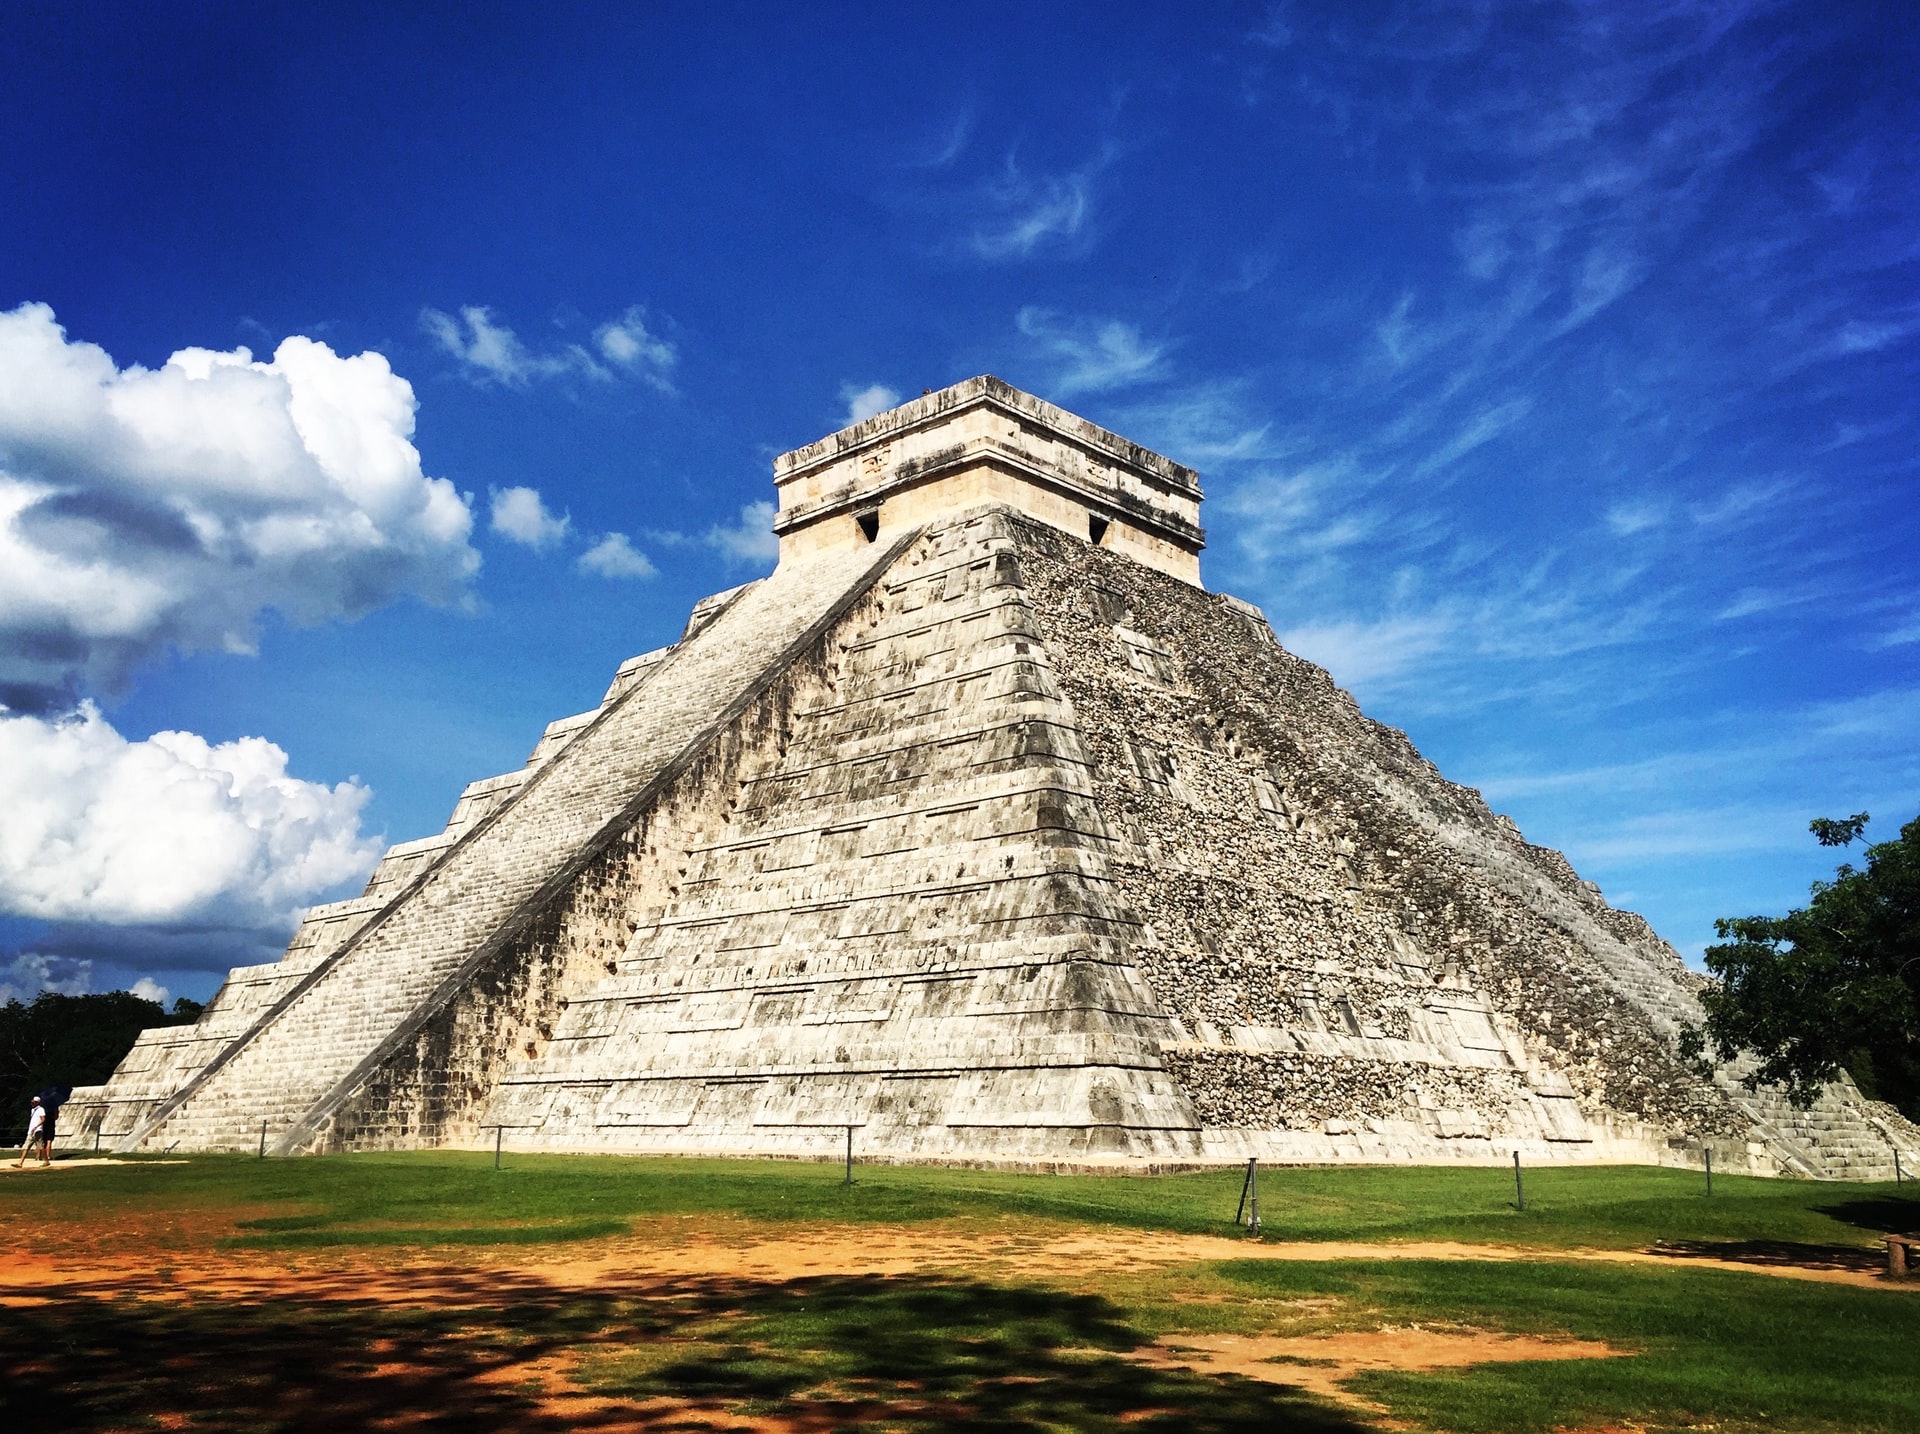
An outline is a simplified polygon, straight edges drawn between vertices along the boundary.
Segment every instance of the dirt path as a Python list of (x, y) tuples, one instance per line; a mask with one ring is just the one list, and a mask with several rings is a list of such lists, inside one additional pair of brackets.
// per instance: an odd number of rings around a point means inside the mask
[[(50, 1164), (43, 1164), (36, 1158), (23, 1165), (17, 1164), (17, 1147), (13, 1154), (14, 1158), (0, 1160), (0, 1174), (39, 1173), (50, 1175), (77, 1168), (132, 1164), (132, 1162), (104, 1155), (96, 1156), (75, 1157), (62, 1154)], [(176, 1159), (151, 1159), (139, 1163), (146, 1165), (175, 1165), (187, 1163), (184, 1158)]]
[[(960, 1272), (990, 1275), (1074, 1276), (1094, 1267), (1127, 1273), (1209, 1261), (1555, 1260), (1716, 1269), (1825, 1283), (1920, 1291), (1920, 1280), (1900, 1284), (1865, 1269), (1720, 1258), (1687, 1250), (1557, 1250), (1447, 1242), (1280, 1242), (1120, 1230), (1064, 1236), (1024, 1233), (931, 1231), (921, 1227), (802, 1227), (769, 1239), (745, 1223), (723, 1235), (689, 1234), (683, 1221), (660, 1221), (632, 1235), (594, 1241), (590, 1246), (514, 1247), (462, 1251), (459, 1258), (480, 1269), (517, 1271), (560, 1285), (601, 1288), (627, 1277), (716, 1276), (782, 1281), (805, 1277)], [(23, 1257), (0, 1269), (0, 1301), (75, 1283), (145, 1285), (156, 1279), (209, 1292), (266, 1294), (306, 1282), (316, 1271), (354, 1272), (367, 1288), (381, 1288), (423, 1270), (447, 1267), (447, 1252), (348, 1250), (309, 1253), (224, 1250), (211, 1262), (204, 1253), (152, 1251), (101, 1258), (71, 1253)]]
[(1862, 1287), (1920, 1289), (1920, 1281), (1900, 1286), (1866, 1270), (1725, 1259), (1678, 1250), (1547, 1250), (1450, 1242), (1367, 1243), (1349, 1242), (1279, 1242), (1128, 1231), (1055, 1238), (936, 1234), (910, 1229), (828, 1227), (781, 1238), (741, 1244), (693, 1240), (668, 1249), (632, 1240), (607, 1242), (591, 1257), (541, 1266), (554, 1278), (590, 1282), (619, 1271), (691, 1271), (779, 1279), (828, 1274), (897, 1274), (931, 1270), (1013, 1270), (1050, 1275), (1084, 1272), (1091, 1264), (1110, 1270), (1146, 1270), (1196, 1262), (1242, 1260), (1326, 1262), (1356, 1260), (1566, 1260), (1719, 1269)]
[(1508, 1362), (1611, 1358), (1631, 1353), (1600, 1342), (1474, 1332), (1434, 1331), (1415, 1326), (1312, 1336), (1177, 1335), (1164, 1337), (1138, 1356), (1150, 1363), (1206, 1373), (1230, 1373), (1270, 1383), (1287, 1384), (1374, 1412), (1387, 1413), (1386, 1407), (1360, 1398), (1344, 1386), (1346, 1381), (1361, 1373), (1386, 1370), (1411, 1372)]

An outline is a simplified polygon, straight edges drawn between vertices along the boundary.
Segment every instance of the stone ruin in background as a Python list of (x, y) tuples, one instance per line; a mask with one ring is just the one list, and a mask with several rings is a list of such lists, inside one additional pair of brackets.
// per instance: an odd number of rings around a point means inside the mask
[(1674, 1040), (1698, 983), (1656, 933), (1419, 756), (1402, 733), (1370, 721), (1324, 671), (1282, 650), (1259, 609), (1200, 586), (1200, 486), (1193, 471), (985, 376), (912, 401), (775, 460), (780, 561), (771, 577), (699, 602), (679, 643), (622, 664), (599, 708), (551, 723), (523, 769), (469, 785), (442, 834), (391, 848), (360, 898), (312, 909), (280, 962), (235, 969), (196, 1025), (147, 1031), (105, 1086), (77, 1091), (62, 1127), (69, 1148), (247, 1150), (299, 1152), (490, 1145), (545, 1150), (830, 1155), (853, 1135), (863, 1157), (1160, 1168), (1207, 1161), (1623, 1160), (1691, 1164), (1710, 1146), (1721, 1169), (1887, 1178), (1895, 1141), (1920, 1166), (1920, 1131), (1842, 1084), (1808, 1114), (1684, 1067)]

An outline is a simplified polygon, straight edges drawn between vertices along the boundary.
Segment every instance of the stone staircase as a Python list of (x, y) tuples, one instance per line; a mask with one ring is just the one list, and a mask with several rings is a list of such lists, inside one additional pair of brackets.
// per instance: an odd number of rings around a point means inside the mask
[(624, 662), (600, 707), (549, 723), (523, 768), (467, 784), (442, 832), (389, 846), (359, 896), (309, 908), (279, 961), (231, 968), (224, 982), (195, 1023), (146, 1029), (106, 1083), (76, 1089), (62, 1121), (61, 1146), (78, 1150), (120, 1141), (237, 1042), (248, 1038), (259, 1019), (391, 901), (453, 849), (463, 835), (515, 795), (528, 778), (598, 717), (607, 705), (643, 682), (672, 648), (662, 648)]
[(1747, 1091), (1739, 1082), (1739, 1071), (1724, 1071), (1716, 1079), (1734, 1103), (1753, 1119), (1760, 1132), (1790, 1158), (1783, 1162), (1794, 1173), (1817, 1178), (1863, 1181), (1884, 1181), (1896, 1179), (1895, 1150), (1899, 1152), (1899, 1174), (1909, 1179), (1920, 1175), (1920, 1128), (1900, 1115), (1894, 1106), (1867, 1100), (1846, 1076), (1826, 1088), (1826, 1097), (1809, 1110), (1799, 1110), (1776, 1090)]
[(607, 704), (591, 721), (563, 720), (565, 741), (526, 778), (471, 797), (500, 799), (439, 851), (339, 948), (276, 989), (269, 1005), (176, 1088), (150, 1105), (115, 1144), (118, 1149), (252, 1150), (265, 1123), (268, 1147), (285, 1154), (310, 1147), (328, 1104), (345, 1097), (363, 1066), (487, 944), (501, 939), (523, 907), (668, 767), (711, 735), (716, 717), (756, 686), (788, 651), (864, 588), (907, 539), (881, 550), (863, 549), (827, 556), (726, 596), (727, 603), (700, 612), (688, 638), (653, 662), (637, 660), (617, 676)]

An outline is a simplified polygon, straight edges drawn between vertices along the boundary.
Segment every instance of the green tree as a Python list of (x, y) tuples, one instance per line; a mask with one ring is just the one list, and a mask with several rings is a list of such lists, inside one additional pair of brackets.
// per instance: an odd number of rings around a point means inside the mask
[(171, 1015), (156, 1002), (122, 991), (84, 995), (41, 992), (30, 1005), (12, 999), (0, 1011), (0, 1140), (18, 1140), (27, 1123), (30, 1098), (45, 1086), (56, 1084), (79, 1086), (103, 1082), (132, 1047), (141, 1030), (154, 1026), (191, 1023), (201, 1013), (201, 1004), (182, 997), (175, 1001)]
[[(1783, 1086), (1796, 1105), (1811, 1106), (1822, 1084), (1847, 1071), (1870, 1097), (1891, 1101), (1910, 1115), (1920, 1114), (1920, 816), (1903, 826), (1897, 839), (1867, 846), (1863, 867), (1840, 864), (1833, 879), (1813, 884), (1810, 905), (1779, 917), (1756, 916), (1716, 920), (1720, 944), (1706, 948), (1705, 962), (1718, 981), (1703, 994), (1705, 1026), (1683, 1031), (1683, 1050), (1703, 1063), (1709, 1050), (1722, 1062), (1750, 1052), (1760, 1061), (1745, 1084)], [(1860, 812), (1846, 819), (1816, 819), (1809, 827), (1823, 846), (1843, 847), (1859, 839), (1870, 818)]]

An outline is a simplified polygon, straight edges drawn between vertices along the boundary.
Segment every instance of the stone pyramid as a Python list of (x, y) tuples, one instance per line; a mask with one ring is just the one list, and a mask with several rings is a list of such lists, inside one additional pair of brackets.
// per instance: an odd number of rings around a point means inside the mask
[(776, 459), (780, 561), (771, 577), (700, 602), (679, 643), (623, 664), (598, 709), (550, 724), (524, 769), (468, 786), (442, 835), (391, 848), (361, 898), (311, 910), (281, 962), (234, 970), (197, 1025), (148, 1031), (105, 1086), (75, 1093), (68, 1142), (120, 1149), (323, 1151), (506, 1143), (514, 1149), (831, 1154), (847, 1137), (865, 1157), (1151, 1167), (1226, 1160), (1695, 1160), (1708, 1144), (1723, 1169), (1870, 1176), (1920, 1158), (1920, 1132), (1843, 1083), (1808, 1114), (1684, 1068), (1673, 1040), (1697, 982), (1653, 931), (1420, 757), (1403, 734), (1368, 720), (1322, 670), (1284, 652), (1257, 608), (1201, 588), (1198, 475), (995, 379), (977, 377)]

